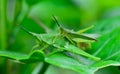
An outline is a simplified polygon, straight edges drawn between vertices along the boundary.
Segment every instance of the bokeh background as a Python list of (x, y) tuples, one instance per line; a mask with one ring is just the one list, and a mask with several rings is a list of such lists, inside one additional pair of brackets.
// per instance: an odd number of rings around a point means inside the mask
[[(53, 15), (57, 16), (62, 25), (63, 26), (67, 28), (72, 29), (76, 31), (80, 29), (84, 28), (90, 25), (94, 25), (94, 23), (101, 21), (120, 17), (120, 0), (0, 0), (0, 45), (0, 50), (7, 50), (22, 53), (29, 53), (32, 49), (32, 47), (36, 44), (34, 38), (30, 35), (24, 31), (19, 27), (19, 25), (23, 26), (23, 27), (32, 32), (39, 33), (44, 33), (46, 32), (44, 29), (40, 24), (41, 24), (45, 26), (50, 29), (56, 29), (56, 25), (53, 24), (52, 15)], [(0, 57), (0, 74), (37, 74), (37, 69), (40, 69), (40, 65), (38, 66), (39, 63), (31, 64), (26, 64), (16, 63), (15, 61), (9, 60), (4, 59)], [(47, 71), (46, 74), (77, 74), (75, 72), (59, 68), (54, 66), (50, 66)], [(108, 67), (106, 68), (101, 70), (96, 73), (97, 74), (115, 74), (115, 72), (119, 73), (119, 71), (117, 67)], [(6, 62), (2, 61), (5, 60)]]

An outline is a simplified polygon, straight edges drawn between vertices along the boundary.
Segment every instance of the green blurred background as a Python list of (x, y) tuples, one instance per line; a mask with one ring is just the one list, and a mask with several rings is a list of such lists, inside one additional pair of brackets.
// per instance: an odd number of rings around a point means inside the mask
[[(64, 27), (75, 30), (76, 31), (90, 25), (94, 25), (94, 23), (99, 21), (114, 18), (119, 18), (120, 16), (120, 0), (0, 0), (0, 50), (7, 50), (22, 53), (29, 53), (32, 49), (32, 47), (36, 44), (34, 38), (21, 29), (19, 26), (20, 25), (24, 27), (28, 30), (32, 32), (39, 33), (45, 33), (45, 30), (39, 25), (42, 23), (48, 28), (52, 29), (56, 29), (56, 26), (52, 20), (52, 15), (53, 15), (57, 16), (59, 20), (62, 24)], [(4, 58), (0, 58), (0, 74), (37, 74), (37, 72), (40, 68), (40, 64), (39, 66), (36, 66), (40, 63), (30, 64), (23, 64), (15, 62), (15, 61), (3, 59)], [(47, 71), (46, 74), (78, 74), (74, 72), (67, 70), (52, 66), (50, 66)], [(99, 71), (99, 72), (95, 74), (114, 74), (114, 72), (117, 72), (118, 74), (118, 70), (117, 67), (110, 67)]]

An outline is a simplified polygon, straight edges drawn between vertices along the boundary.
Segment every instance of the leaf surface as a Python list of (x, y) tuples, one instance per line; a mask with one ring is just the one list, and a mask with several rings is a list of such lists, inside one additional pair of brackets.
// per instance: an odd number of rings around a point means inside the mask
[(14, 60), (15, 60), (26, 63), (30, 63), (35, 62), (44, 61), (44, 53), (38, 50), (36, 50), (34, 51), (29, 54), (22, 54), (14, 52), (6, 51), (0, 51), (0, 56), (3, 57), (8, 58)]

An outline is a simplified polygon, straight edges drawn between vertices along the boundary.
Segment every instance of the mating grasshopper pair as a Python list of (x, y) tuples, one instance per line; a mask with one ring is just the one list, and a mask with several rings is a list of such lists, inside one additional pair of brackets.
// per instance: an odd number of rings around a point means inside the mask
[[(84, 32), (94, 27), (92, 26), (91, 26), (82, 30), (81, 30), (77, 32), (64, 28), (60, 24), (57, 20), (57, 19), (54, 15), (53, 17), (54, 21), (55, 21), (59, 28), (60, 32), (58, 34), (58, 32), (56, 33), (54, 32), (42, 34), (38, 34), (27, 31), (29, 33), (34, 36), (36, 37), (34, 38), (36, 38), (38, 42), (37, 47), (40, 47), (40, 51), (45, 51), (46, 53), (46, 49), (49, 53), (47, 54), (53, 54), (57, 52), (67, 51), (73, 53), (84, 56), (88, 58), (90, 58), (97, 61), (101, 59), (99, 58), (94, 56), (89, 54), (90, 53), (88, 53), (82, 50), (89, 49), (91, 48), (91, 42), (95, 42), (96, 40), (95, 38), (90, 36), (90, 34), (83, 34), (83, 32)], [(54, 48), (56, 50), (53, 50)], [(52, 49), (53, 51), (51, 52)], [(36, 49), (36, 46), (35, 47)]]

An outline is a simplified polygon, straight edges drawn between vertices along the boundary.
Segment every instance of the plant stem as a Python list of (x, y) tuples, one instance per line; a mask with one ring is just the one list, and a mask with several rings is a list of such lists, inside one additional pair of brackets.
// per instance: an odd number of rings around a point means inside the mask
[(7, 40), (6, 33), (6, 0), (1, 0), (0, 5), (1, 9), (0, 7), (1, 17), (0, 31), (0, 45), (1, 43), (0, 49), (5, 50), (7, 46), (6, 41)]
[[(0, 13), (1, 11), (0, 16), (0, 50), (5, 50), (7, 45), (6, 42), (7, 38), (6, 40), (6, 0), (0, 0)], [(6, 60), (2, 58), (0, 58), (1, 62), (0, 60), (0, 64), (3, 68), (2, 69), (4, 70), (5, 66), (4, 61)], [(4, 71), (3, 71), (3, 72), (4, 72)]]
[[(7, 48), (7, 33), (6, 29), (7, 31), (6, 26), (7, 23), (6, 18), (6, 7), (7, 1), (5, 0), (0, 0), (0, 13), (1, 11), (0, 15), (1, 19), (0, 17), (0, 23), (1, 21), (0, 26), (0, 50), (6, 50)], [(9, 67), (5, 65), (7, 64), (5, 59), (0, 59), (1, 60), (0, 63), (2, 67), (2, 70), (4, 74), (7, 74), (8, 73), (7, 69), (8, 70), (7, 68)]]
[(44, 61), (41, 69), (39, 72), (39, 74), (45, 74), (46, 71), (49, 66), (49, 64), (45, 62)]

